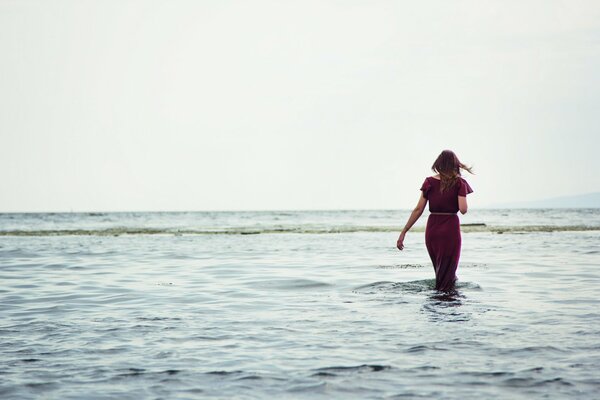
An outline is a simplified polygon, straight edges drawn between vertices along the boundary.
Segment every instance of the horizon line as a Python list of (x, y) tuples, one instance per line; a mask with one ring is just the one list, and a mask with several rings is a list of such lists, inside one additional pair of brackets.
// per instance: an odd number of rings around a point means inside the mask
[[(184, 210), (116, 210), (108, 211), (104, 210), (52, 211), (0, 211), (0, 214), (99, 214), (140, 213), (231, 213), (238, 212), (242, 213), (263, 212), (321, 212), (344, 211), (410, 211), (413, 207), (407, 208), (333, 208), (311, 209), (224, 209)], [(557, 206), (551, 207), (517, 206), (519, 207), (501, 206), (492, 206), (470, 207), (469, 210), (475, 210), (479, 209), (488, 210), (507, 210), (564, 209), (599, 209), (600, 205), (589, 207)]]

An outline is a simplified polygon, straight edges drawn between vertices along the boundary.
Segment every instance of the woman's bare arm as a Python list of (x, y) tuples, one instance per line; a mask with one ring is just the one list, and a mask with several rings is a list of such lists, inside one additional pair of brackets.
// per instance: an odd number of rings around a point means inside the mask
[(397, 242), (397, 246), (399, 250), (403, 250), (404, 246), (403, 243), (406, 233), (411, 229), (414, 224), (420, 217), (424, 211), (427, 203), (427, 199), (426, 199), (421, 192), (421, 196), (416, 206), (413, 210), (406, 224), (399, 237)]
[(458, 196), (459, 211), (460, 211), (462, 215), (466, 214), (468, 209), (466, 196)]

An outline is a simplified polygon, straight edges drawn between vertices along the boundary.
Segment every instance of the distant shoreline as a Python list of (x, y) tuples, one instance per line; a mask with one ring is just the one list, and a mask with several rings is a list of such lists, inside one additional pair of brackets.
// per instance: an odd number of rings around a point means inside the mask
[(544, 209), (548, 208), (552, 209), (567, 208), (575, 209), (576, 208), (600, 208), (600, 192), (595, 192), (578, 195), (556, 197), (539, 200), (531, 201), (515, 202), (494, 204), (487, 208), (500, 209), (504, 209), (506, 208), (515, 209), (519, 208), (524, 209)]

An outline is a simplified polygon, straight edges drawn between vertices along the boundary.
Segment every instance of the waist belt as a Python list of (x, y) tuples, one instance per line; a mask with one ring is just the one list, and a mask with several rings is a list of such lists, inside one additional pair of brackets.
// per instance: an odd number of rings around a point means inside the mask
[(452, 213), (438, 212), (430, 212), (430, 214), (435, 215), (456, 215), (456, 213)]

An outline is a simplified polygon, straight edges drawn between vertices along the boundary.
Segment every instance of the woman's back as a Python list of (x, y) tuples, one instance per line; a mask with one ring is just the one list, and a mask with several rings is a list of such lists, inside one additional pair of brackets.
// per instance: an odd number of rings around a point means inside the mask
[(434, 177), (427, 177), (423, 183), (421, 189), (423, 192), (423, 196), (429, 201), (429, 211), (435, 213), (456, 213), (459, 211), (458, 196), (465, 196), (469, 193), (473, 192), (467, 181), (460, 177), (457, 180), (456, 185), (447, 189), (443, 193), (441, 190), (441, 180)]

